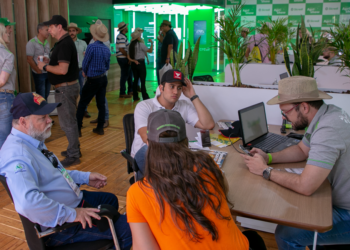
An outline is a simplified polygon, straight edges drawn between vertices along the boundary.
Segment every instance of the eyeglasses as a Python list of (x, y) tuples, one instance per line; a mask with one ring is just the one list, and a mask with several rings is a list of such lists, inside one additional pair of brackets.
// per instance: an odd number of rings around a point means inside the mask
[(44, 155), (52, 164), (56, 169), (58, 166), (58, 162), (56, 158), (53, 153), (45, 149), (41, 149), (43, 150), (41, 151)]
[(296, 105), (295, 105), (290, 109), (288, 111), (284, 112), (281, 110), (281, 115), (287, 119), (288, 121), (287, 113), (288, 113), (294, 109), (295, 108), (299, 106), (300, 104), (300, 103)]

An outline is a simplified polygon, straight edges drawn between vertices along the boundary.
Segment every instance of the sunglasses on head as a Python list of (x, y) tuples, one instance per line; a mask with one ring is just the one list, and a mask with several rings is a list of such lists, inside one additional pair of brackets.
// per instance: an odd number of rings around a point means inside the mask
[(45, 149), (41, 149), (43, 150), (41, 151), (44, 155), (52, 164), (56, 169), (58, 166), (58, 162), (56, 158), (53, 153)]

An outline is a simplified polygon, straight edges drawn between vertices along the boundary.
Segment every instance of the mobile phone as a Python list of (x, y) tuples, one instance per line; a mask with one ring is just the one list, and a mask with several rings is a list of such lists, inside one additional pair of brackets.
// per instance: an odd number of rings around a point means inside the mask
[(247, 149), (240, 144), (239, 147), (246, 155), (253, 156)]

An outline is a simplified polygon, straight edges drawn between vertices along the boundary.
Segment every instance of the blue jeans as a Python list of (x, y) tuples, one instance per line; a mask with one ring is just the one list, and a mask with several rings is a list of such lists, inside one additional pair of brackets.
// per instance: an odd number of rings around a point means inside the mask
[(78, 125), (78, 130), (81, 130), (84, 113), (87, 106), (95, 95), (96, 97), (96, 102), (98, 110), (98, 121), (97, 128), (103, 128), (105, 121), (105, 102), (106, 88), (108, 83), (106, 75), (96, 79), (88, 78), (84, 86), (82, 91), (82, 95), (79, 102), (78, 107), (76, 114), (77, 121)]
[[(112, 235), (110, 229), (104, 232), (100, 232), (98, 228), (94, 226), (91, 229), (87, 224), (84, 230), (81, 225), (69, 228), (61, 232), (50, 235), (47, 239), (45, 243), (48, 246), (56, 246), (79, 242), (84, 242), (102, 240), (108, 239), (113, 240)], [(129, 225), (127, 221), (126, 215), (120, 215), (119, 219), (114, 224), (119, 244), (122, 250), (130, 250), (132, 243), (132, 238), (131, 231)], [(117, 209), (119, 208), (118, 199), (115, 195), (111, 193), (101, 192), (91, 192), (83, 190), (83, 199), (91, 205), (91, 206), (96, 207), (101, 204), (108, 204), (113, 206)]]
[[(350, 211), (333, 206), (333, 227), (330, 231), (323, 233), (319, 233), (317, 237), (317, 245), (323, 245), (350, 244)], [(278, 245), (278, 249), (283, 250), (305, 250), (305, 246), (310, 246), (313, 244), (314, 232), (306, 230), (285, 226), (278, 225), (275, 232), (275, 237)], [(318, 249), (322, 249), (322, 247)]]
[(134, 158), (138, 166), (139, 170), (136, 174), (136, 181), (137, 181), (143, 178), (145, 173), (145, 168), (146, 154), (148, 147), (149, 146), (145, 145), (139, 149), (135, 155)]
[(1, 148), (7, 137), (10, 133), (12, 128), (12, 122), (13, 116), (10, 112), (11, 107), (13, 103), (14, 98), (15, 98), (13, 94), (8, 93), (0, 92), (0, 148)]
[(32, 71), (34, 81), (35, 85), (36, 93), (40, 95), (45, 98), (46, 101), (50, 93), (51, 84), (49, 82), (47, 73), (39, 74), (35, 73)]
[(133, 84), (132, 80), (133, 76), (131, 69), (131, 67), (128, 62), (128, 59), (126, 58), (117, 58), (118, 63), (121, 69), (120, 86), (120, 95), (125, 95), (126, 93), (126, 80), (128, 83), (128, 93), (132, 92), (133, 90)]

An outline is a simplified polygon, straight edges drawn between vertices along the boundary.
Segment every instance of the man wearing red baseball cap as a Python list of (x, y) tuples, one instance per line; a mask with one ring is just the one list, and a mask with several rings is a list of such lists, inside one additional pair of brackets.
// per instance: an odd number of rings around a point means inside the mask
[[(147, 122), (149, 114), (160, 109), (165, 109), (174, 110), (180, 113), (186, 123), (194, 127), (207, 130), (207, 129), (211, 129), (216, 125), (210, 113), (196, 94), (191, 82), (189, 79), (185, 78), (181, 71), (175, 70), (169, 70), (163, 74), (159, 88), (160, 90), (160, 95), (156, 95), (153, 99), (148, 99), (137, 104), (134, 114), (135, 126), (135, 135), (132, 147), (131, 154), (135, 159), (140, 170), (137, 175), (137, 179), (142, 178), (143, 177), (145, 154), (147, 150)], [(182, 93), (191, 100), (192, 104), (191, 104), (185, 100), (179, 100)]]

